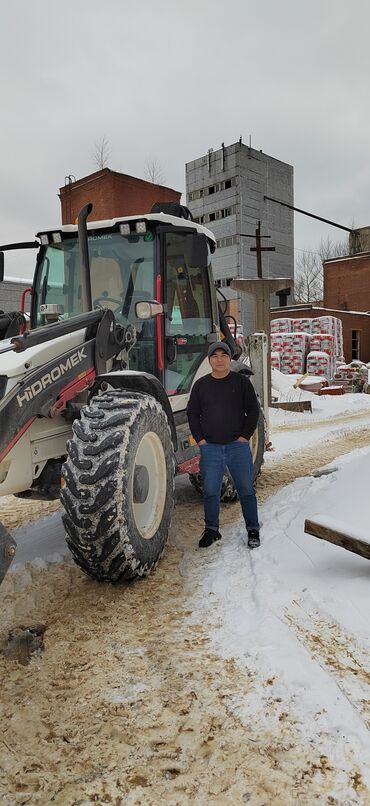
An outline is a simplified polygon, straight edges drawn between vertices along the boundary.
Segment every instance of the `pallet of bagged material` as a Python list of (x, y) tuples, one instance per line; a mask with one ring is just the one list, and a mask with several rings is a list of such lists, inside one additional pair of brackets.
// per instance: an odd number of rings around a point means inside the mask
[(276, 369), (280, 371), (281, 365), (281, 352), (277, 350), (275, 351), (271, 351), (271, 367)]
[(370, 560), (370, 538), (369, 542), (360, 535), (352, 531), (350, 527), (344, 532), (342, 523), (338, 528), (338, 522), (325, 516), (319, 516), (320, 520), (305, 519), (304, 532), (318, 538), (336, 545)]
[(292, 318), (278, 318), (271, 321), (271, 333), (284, 333), (291, 332), (292, 328)]

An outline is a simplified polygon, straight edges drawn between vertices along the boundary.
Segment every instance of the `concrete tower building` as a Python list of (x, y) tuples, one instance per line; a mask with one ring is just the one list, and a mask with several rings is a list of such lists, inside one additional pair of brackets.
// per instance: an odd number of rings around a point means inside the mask
[[(261, 235), (269, 235), (270, 239), (262, 239), (262, 246), (275, 247), (276, 251), (264, 252), (262, 256), (262, 272), (264, 278), (290, 277), (293, 290), (294, 257), (293, 211), (266, 200), (265, 195), (293, 204), (293, 167), (243, 144), (241, 139), (236, 143), (221, 147), (218, 151), (209, 150), (207, 154), (186, 164), (186, 182), (187, 204), (196, 220), (211, 229), (217, 240), (217, 249), (212, 261), (216, 283), (230, 300), (235, 294), (230, 287), (231, 280), (237, 277), (257, 278), (256, 252), (251, 252), (250, 248), (255, 246), (255, 229), (261, 221)], [(239, 297), (239, 318), (247, 333), (254, 331), (254, 298), (248, 294)], [(275, 295), (271, 301), (273, 305), (279, 304)]]

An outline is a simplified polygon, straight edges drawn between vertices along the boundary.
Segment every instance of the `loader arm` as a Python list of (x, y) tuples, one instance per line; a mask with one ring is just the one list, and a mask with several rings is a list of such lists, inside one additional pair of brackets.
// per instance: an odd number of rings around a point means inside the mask
[[(124, 347), (124, 329), (116, 329), (113, 313), (108, 310), (99, 310), (77, 317), (69, 322), (46, 326), (35, 331), (12, 339), (10, 349), (19, 352), (80, 329), (85, 325), (84, 335), (80, 343), (26, 374), (0, 401), (0, 463), (37, 417), (52, 417), (60, 414), (77, 394), (93, 386), (97, 374), (106, 370), (108, 360), (119, 353)], [(90, 333), (94, 325), (95, 334)]]

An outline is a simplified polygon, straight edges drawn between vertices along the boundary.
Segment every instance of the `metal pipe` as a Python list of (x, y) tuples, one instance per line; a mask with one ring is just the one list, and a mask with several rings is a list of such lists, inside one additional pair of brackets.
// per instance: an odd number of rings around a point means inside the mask
[(87, 225), (86, 227), (87, 219), (93, 208), (92, 203), (89, 203), (80, 210), (78, 217), (78, 229), (79, 251), (80, 260), (81, 282), (82, 304), (82, 310), (85, 312), (92, 310), (91, 279), (90, 274), (90, 265), (88, 243)]
[(307, 216), (323, 222), (346, 231), (350, 233), (356, 233), (357, 230), (345, 226), (324, 218), (301, 209), (287, 203), (271, 197), (265, 195), (263, 199), (268, 200), (286, 207), (294, 211), (298, 212)]

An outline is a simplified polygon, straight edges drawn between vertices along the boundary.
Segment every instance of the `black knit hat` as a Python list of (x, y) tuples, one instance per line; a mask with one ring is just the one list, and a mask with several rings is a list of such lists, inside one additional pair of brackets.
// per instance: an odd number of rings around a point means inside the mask
[(224, 351), (231, 359), (231, 351), (229, 345), (224, 341), (219, 341), (211, 344), (208, 350), (208, 358), (210, 358), (216, 350), (220, 350)]

